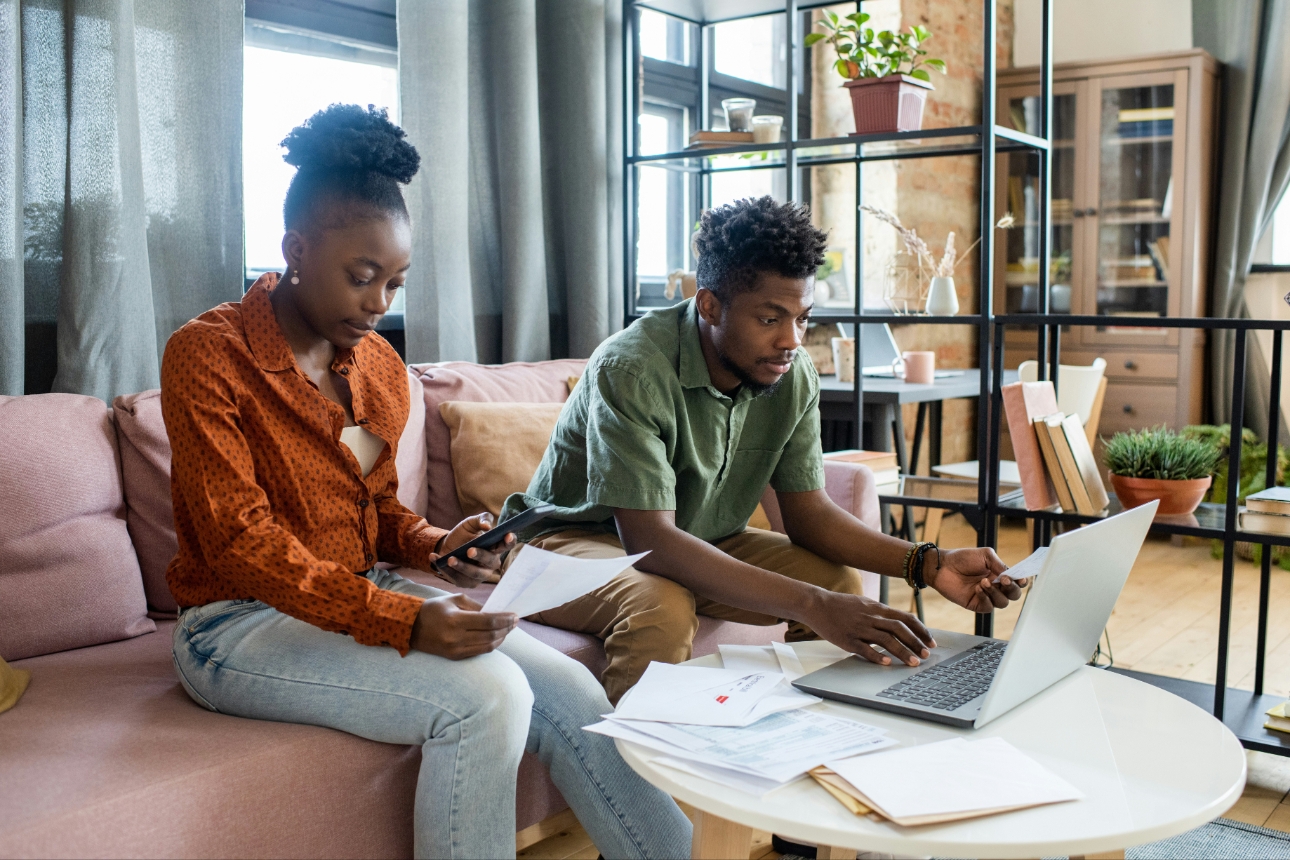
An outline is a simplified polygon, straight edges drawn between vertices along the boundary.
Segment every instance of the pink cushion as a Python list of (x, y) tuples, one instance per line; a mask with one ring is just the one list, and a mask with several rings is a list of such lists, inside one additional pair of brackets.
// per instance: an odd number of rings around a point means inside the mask
[(159, 389), (120, 396), (114, 400), (113, 409), (121, 455), (128, 528), (139, 558), (148, 605), (155, 610), (174, 612), (178, 608), (165, 580), (165, 569), (177, 552), (170, 483), (170, 467), (171, 451), (162, 416)]
[[(171, 451), (160, 408), (160, 391), (156, 389), (116, 398), (113, 405), (121, 454), (128, 527), (138, 554), (148, 604), (152, 609), (174, 612), (177, 606), (165, 580), (166, 568), (177, 552), (170, 482)], [(411, 399), (409, 418), (396, 455), (400, 500), (413, 511), (424, 515), (427, 491), (425, 484), (425, 406), (419, 380), (410, 372), (408, 377)]]
[(565, 359), (533, 363), (515, 363), (488, 366), (465, 362), (413, 365), (409, 369), (417, 373), (424, 387), (426, 431), (428, 499), (426, 517), (431, 524), (445, 528), (452, 528), (464, 517), (456, 491), (456, 479), (450, 458), (450, 433), (440, 414), (439, 404), (449, 401), (495, 402), (564, 402), (568, 396), (568, 378), (582, 375), (586, 359)]
[(410, 408), (407, 424), (399, 442), (396, 458), (396, 466), (399, 482), (398, 498), (406, 507), (424, 518), (429, 494), (426, 478), (426, 439), (425, 404), (422, 384), (415, 373), (409, 370), (408, 375), (410, 390)]
[(156, 629), (148, 618), (139, 564), (128, 532), (116, 438), (110, 414), (100, 399), (70, 394), (44, 394), (19, 397), (0, 397), (0, 474), (4, 476), (4, 492), (0, 494), (0, 658), (13, 660), (137, 636)]

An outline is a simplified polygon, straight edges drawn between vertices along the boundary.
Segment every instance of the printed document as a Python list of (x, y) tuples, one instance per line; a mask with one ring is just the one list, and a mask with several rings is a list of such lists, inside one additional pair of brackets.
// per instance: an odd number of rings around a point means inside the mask
[(769, 646), (718, 645), (724, 668), (730, 670), (740, 670), (750, 674), (755, 672), (780, 673), (790, 682), (806, 674), (802, 663), (791, 645), (776, 642)]
[(644, 553), (622, 557), (599, 559), (574, 558), (524, 544), (483, 607), (484, 612), (512, 612), (524, 617), (563, 605), (604, 585), (648, 553)]
[(1079, 790), (1001, 738), (989, 738), (973, 741), (958, 738), (828, 763), (828, 767), (854, 787), (868, 804), (885, 817), (902, 824), (929, 823), (1078, 799), (1084, 796)]
[(746, 726), (770, 714), (818, 703), (821, 699), (801, 692), (789, 685), (781, 672), (760, 672), (746, 673), (742, 670), (681, 666), (652, 662), (641, 679), (608, 718), (616, 720), (625, 719), (712, 726)]
[(774, 714), (745, 727), (700, 726), (613, 719), (589, 726), (586, 730), (634, 742), (675, 758), (743, 772), (776, 783), (787, 783), (826, 761), (881, 749), (896, 743), (880, 729), (851, 720), (842, 719), (814, 711), (795, 710)]

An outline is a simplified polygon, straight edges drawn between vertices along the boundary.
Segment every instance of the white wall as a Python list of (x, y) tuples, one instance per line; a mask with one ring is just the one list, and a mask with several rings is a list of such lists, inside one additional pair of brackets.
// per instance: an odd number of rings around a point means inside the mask
[[(1054, 0), (1053, 47), (1055, 63), (1128, 57), (1190, 49), (1193, 45), (1192, 34), (1191, 0)], [(1015, 66), (1038, 65), (1040, 57), (1041, 0), (1014, 0), (1015, 31), (1012, 60)]]
[[(1251, 274), (1247, 279), (1244, 292), (1251, 319), (1290, 320), (1290, 305), (1282, 298), (1290, 292), (1290, 274), (1281, 273)], [(1270, 375), (1271, 371), (1272, 333), (1267, 331), (1259, 331), (1255, 333), (1254, 350), (1261, 357)], [(1290, 426), (1290, 374), (1285, 374), (1283, 361), (1283, 374), (1280, 397), (1282, 419)], [(1260, 437), (1266, 429), (1259, 429)], [(1283, 349), (1287, 346), (1283, 340)]]

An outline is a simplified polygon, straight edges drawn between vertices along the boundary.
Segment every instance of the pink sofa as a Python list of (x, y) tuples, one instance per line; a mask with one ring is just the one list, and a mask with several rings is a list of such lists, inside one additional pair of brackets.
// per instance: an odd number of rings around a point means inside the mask
[[(248, 720), (211, 713), (190, 702), (176, 680), (169, 651), (175, 606), (163, 575), (175, 547), (169, 492), (169, 453), (156, 390), (118, 398), (110, 410), (94, 398), (58, 394), (0, 398), (0, 476), (0, 657), (33, 673), (30, 688), (15, 709), (0, 716), (0, 857), (140, 856), (175, 857), (401, 857), (410, 855), (412, 802), (419, 757), (417, 748), (380, 744), (323, 728)], [(437, 408), (445, 400), (536, 402), (564, 401), (567, 377), (581, 373), (581, 360), (485, 367), (461, 362), (410, 367), (413, 409), (398, 455), (402, 501), (438, 525), (450, 525), (460, 518), (445, 426)], [(526, 756), (519, 773), (516, 827), (525, 828), (567, 808), (539, 763)], [(878, 522), (877, 497), (867, 468), (829, 462), (827, 477), (830, 496), (873, 526)], [(604, 664), (603, 649), (592, 637), (521, 622), (529, 632), (599, 672)], [(717, 642), (766, 643), (783, 631), (703, 620), (694, 653), (714, 652)], [(441, 586), (425, 574), (408, 574)]]

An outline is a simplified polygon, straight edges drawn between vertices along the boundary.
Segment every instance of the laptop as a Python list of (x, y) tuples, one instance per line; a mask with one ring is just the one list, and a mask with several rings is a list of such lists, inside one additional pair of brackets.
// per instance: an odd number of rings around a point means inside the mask
[(854, 655), (792, 682), (800, 690), (822, 697), (963, 728), (979, 728), (1033, 697), (1089, 662), (1148, 531), (1159, 503), (1155, 501), (1055, 537), (1040, 561), (1010, 642), (940, 630), (932, 631), (938, 646), (920, 666), (879, 666)]
[[(863, 323), (861, 329), (861, 348), (862, 372), (863, 376), (894, 378), (893, 363), (901, 354), (889, 326), (885, 323)], [(963, 370), (935, 370), (933, 378), (946, 378), (963, 375)], [(853, 337), (854, 324), (839, 322), (838, 327), (843, 337)]]

